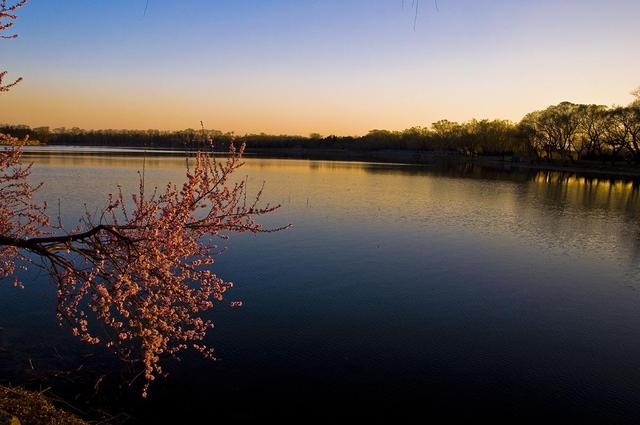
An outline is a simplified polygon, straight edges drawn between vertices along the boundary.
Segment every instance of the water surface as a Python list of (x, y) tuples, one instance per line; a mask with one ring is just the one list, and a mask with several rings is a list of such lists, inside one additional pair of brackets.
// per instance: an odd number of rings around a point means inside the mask
[[(246, 419), (289, 416), (304, 419), (399, 418), (406, 414), (475, 418), (485, 415), (522, 421), (539, 419), (590, 422), (633, 422), (640, 417), (640, 312), (639, 225), (640, 199), (637, 183), (548, 172), (491, 170), (473, 166), (435, 167), (322, 161), (247, 159), (239, 177), (247, 176), (254, 191), (266, 180), (264, 199), (283, 207), (263, 222), (274, 227), (292, 222), (293, 228), (276, 234), (233, 237), (214, 268), (220, 275), (237, 283), (229, 298), (244, 300), (244, 308), (235, 311), (222, 304), (212, 313), (217, 325), (208, 338), (221, 360), (213, 364), (188, 354), (180, 363), (169, 361), (170, 376), (152, 386), (152, 397), (146, 402), (117, 378), (128, 375), (99, 351), (84, 347), (55, 324), (51, 284), (38, 272), (28, 275), (26, 290), (0, 286), (0, 371), (6, 380), (31, 384), (48, 372), (47, 383), (68, 399), (106, 374), (117, 391), (99, 391), (90, 403), (143, 418), (171, 416)], [(46, 183), (39, 196), (56, 208), (59, 200), (64, 222), (71, 227), (83, 210), (99, 208), (119, 184), (133, 192), (144, 159), (121, 152), (78, 154), (55, 152), (34, 155), (33, 180)], [(183, 180), (184, 158), (147, 154), (144, 168), (148, 187)], [(84, 364), (91, 372), (67, 373)]]

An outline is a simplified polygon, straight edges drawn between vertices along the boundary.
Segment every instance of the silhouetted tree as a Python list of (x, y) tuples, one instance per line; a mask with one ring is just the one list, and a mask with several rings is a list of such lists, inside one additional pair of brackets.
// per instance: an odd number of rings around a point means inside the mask
[(577, 112), (580, 128), (579, 130), (581, 135), (580, 143), (577, 150), (578, 160), (584, 156), (592, 158), (602, 157), (607, 140), (606, 138), (607, 130), (611, 125), (611, 117), (606, 107), (602, 105), (579, 105)]

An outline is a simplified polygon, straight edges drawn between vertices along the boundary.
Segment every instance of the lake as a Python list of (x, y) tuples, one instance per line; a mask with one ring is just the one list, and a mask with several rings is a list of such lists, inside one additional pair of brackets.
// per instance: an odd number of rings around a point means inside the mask
[[(214, 363), (187, 353), (180, 362), (166, 359), (169, 376), (153, 383), (149, 400), (141, 400), (130, 381), (135, 374), (101, 350), (81, 344), (55, 323), (54, 287), (41, 272), (27, 274), (25, 290), (0, 285), (0, 377), (4, 383), (39, 385), (83, 411), (101, 408), (115, 414), (125, 412), (141, 422), (176, 417), (184, 423), (199, 417), (236, 421), (274, 418), (323, 419), (333, 423), (351, 419), (401, 419), (408, 416), (476, 419), (486, 417), (524, 422), (568, 420), (577, 423), (636, 423), (640, 418), (640, 195), (638, 182), (547, 172), (488, 169), (474, 165), (426, 166), (249, 158), (239, 172), (255, 192), (265, 180), (264, 201), (283, 205), (279, 211), (261, 221), (273, 227), (291, 223), (293, 228), (273, 234), (232, 236), (214, 268), (221, 276), (236, 283), (227, 300), (242, 300), (245, 306), (235, 310), (222, 303), (211, 312), (216, 324), (208, 339), (220, 359)], [(144, 157), (121, 151), (73, 153), (53, 150), (31, 154), (34, 182), (45, 182), (38, 198), (46, 200), (55, 216), (59, 200), (62, 221), (71, 228), (83, 211), (101, 207), (119, 183), (128, 192), (134, 191)], [(184, 157), (149, 153), (144, 161), (147, 186), (163, 186), (168, 181), (181, 182), (184, 174)]]

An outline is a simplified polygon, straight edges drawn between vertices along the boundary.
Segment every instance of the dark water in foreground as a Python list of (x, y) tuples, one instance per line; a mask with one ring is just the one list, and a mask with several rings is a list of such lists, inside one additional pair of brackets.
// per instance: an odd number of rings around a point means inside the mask
[[(274, 225), (293, 223), (294, 228), (277, 234), (233, 237), (215, 268), (221, 276), (237, 282), (230, 299), (243, 299), (245, 307), (234, 311), (222, 305), (213, 313), (217, 326), (209, 337), (221, 360), (213, 364), (188, 354), (179, 364), (168, 359), (169, 376), (153, 385), (150, 400), (141, 401), (135, 388), (121, 382), (133, 376), (102, 352), (81, 345), (55, 324), (52, 287), (43, 276), (30, 275), (24, 291), (0, 285), (0, 382), (41, 384), (85, 412), (101, 407), (113, 413), (126, 412), (148, 423), (173, 416), (196, 423), (276, 417), (335, 422), (365, 418), (398, 420), (410, 414), (426, 420), (437, 417), (475, 419), (485, 416), (522, 422), (539, 420), (584, 423), (633, 423), (640, 420), (640, 194), (632, 182), (591, 179), (554, 173), (496, 171), (472, 167), (436, 168), (338, 162), (249, 159), (242, 170), (254, 188), (266, 179), (265, 200), (282, 203), (282, 209), (265, 221)], [(95, 208), (118, 183), (133, 191), (141, 157), (49, 154), (35, 157), (34, 180), (46, 182), (41, 194), (54, 206), (60, 198), (64, 220), (70, 223), (81, 213), (83, 201)], [(184, 161), (178, 157), (147, 157), (147, 183), (152, 185), (181, 180)]]

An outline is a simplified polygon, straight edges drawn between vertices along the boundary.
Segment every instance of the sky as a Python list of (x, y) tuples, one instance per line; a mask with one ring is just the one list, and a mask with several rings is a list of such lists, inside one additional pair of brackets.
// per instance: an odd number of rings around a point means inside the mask
[[(360, 135), (372, 129), (398, 130), (414, 126), (427, 126), (440, 119), (463, 121), (473, 118), (500, 118), (518, 121), (526, 113), (563, 101), (611, 105), (631, 102), (630, 91), (640, 85), (640, 56), (637, 51), (640, 40), (640, 0), (437, 0), (396, 0), (147, 0), (80, 0), (32, 0), (19, 12), (17, 40), (0, 40), (0, 69), (25, 79), (16, 88), (0, 97), (0, 123), (91, 129), (174, 129), (198, 128), (202, 119), (207, 128), (244, 133)], [(419, 5), (416, 19), (414, 3)]]

